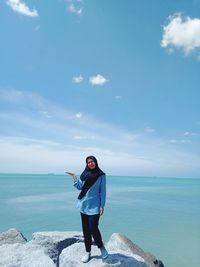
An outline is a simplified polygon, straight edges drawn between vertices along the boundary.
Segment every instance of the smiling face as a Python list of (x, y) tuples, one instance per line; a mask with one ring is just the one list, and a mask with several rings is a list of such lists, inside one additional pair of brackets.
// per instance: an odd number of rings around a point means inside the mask
[(95, 169), (96, 165), (95, 161), (93, 161), (93, 160), (89, 158), (87, 161), (87, 164), (88, 168), (92, 170)]

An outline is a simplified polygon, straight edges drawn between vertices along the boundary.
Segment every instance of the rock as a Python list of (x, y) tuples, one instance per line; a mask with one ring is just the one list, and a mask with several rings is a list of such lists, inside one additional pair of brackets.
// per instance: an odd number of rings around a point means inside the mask
[(115, 250), (121, 249), (127, 251), (129, 251), (143, 258), (148, 265), (148, 267), (164, 267), (162, 261), (158, 260), (157, 259), (155, 256), (147, 252), (145, 252), (137, 245), (125, 236), (121, 234), (117, 233), (113, 233), (107, 245), (109, 249), (115, 248)]
[(7, 244), (11, 244), (20, 243), (22, 244), (27, 242), (27, 239), (23, 236), (21, 232), (20, 232), (16, 229), (14, 228), (9, 229), (8, 231), (0, 233), (0, 245)]
[(33, 244), (36, 244), (44, 249), (44, 251), (53, 261), (58, 267), (59, 263), (59, 256), (63, 249), (77, 242), (83, 242), (83, 239), (82, 232), (71, 232), (73, 231), (61, 232), (56, 231), (52, 232), (37, 232), (33, 234), (33, 241), (32, 239)]
[(164, 267), (161, 261), (157, 260), (153, 255), (145, 252), (125, 236), (117, 233), (112, 234), (109, 241), (105, 245), (108, 250), (109, 254), (108, 258), (102, 261), (100, 254), (100, 250), (93, 243), (92, 247), (91, 260), (86, 264), (81, 262), (81, 259), (85, 252), (84, 240), (83, 239), (82, 232), (60, 232), (56, 231), (52, 232), (38, 232), (33, 234), (33, 239), (27, 243), (26, 240), (20, 232), (15, 229), (11, 229), (8, 231), (0, 234), (1, 245), (0, 246), (0, 267), (77, 267), (85, 266), (94, 267), (107, 267), (111, 266), (120, 267)]
[[(107, 267), (112, 266), (119, 267), (117, 266), (124, 267), (148, 267), (148, 266), (141, 257), (132, 253), (128, 252), (124, 250), (108, 250), (109, 254), (108, 258), (104, 260), (102, 260), (100, 255), (100, 251), (96, 246), (92, 246), (91, 257), (90, 261), (87, 264), (88, 267)], [(68, 247), (63, 250), (60, 256), (60, 263), (59, 267), (76, 267), (74, 266), (81, 267), (86, 266), (86, 264), (81, 262), (81, 258), (82, 258), (85, 252), (85, 250), (84, 243), (76, 243)], [(108, 248), (106, 245), (104, 247)]]
[(155, 264), (151, 266), (160, 267), (164, 267), (164, 263), (163, 265), (162, 261), (158, 260), (157, 259), (155, 256), (147, 252), (145, 254), (145, 260), (150, 263), (153, 264), (151, 263)]
[[(13, 244), (5, 244), (0, 247), (0, 266), (5, 267), (48, 267), (54, 267), (59, 266), (59, 255), (64, 247), (70, 246), (73, 243), (83, 241), (82, 233), (78, 232), (58, 232), (38, 232), (33, 234), (33, 239), (25, 244), (15, 244), (17, 240), (13, 239)], [(9, 240), (7, 234), (3, 233), (2, 232), (1, 236), (6, 238), (3, 243), (8, 243), (8, 240), (11, 241), (11, 237)], [(7, 233), (13, 232), (10, 229)]]
[(5, 244), (0, 246), (0, 266), (3, 267), (56, 267), (56, 266), (50, 257), (44, 253), (43, 249), (39, 247), (34, 246), (28, 242), (25, 244)]
[(157, 258), (155, 256), (148, 252), (145, 252), (145, 259), (152, 264), (155, 264), (153, 265), (154, 267), (157, 262)]

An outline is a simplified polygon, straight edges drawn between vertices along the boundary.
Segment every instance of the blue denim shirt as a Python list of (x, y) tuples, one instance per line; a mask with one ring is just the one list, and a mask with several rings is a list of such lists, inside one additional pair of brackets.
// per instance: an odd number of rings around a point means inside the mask
[[(78, 200), (77, 208), (78, 207), (80, 211), (80, 212), (88, 215), (92, 215), (99, 214), (99, 209), (101, 208), (99, 207), (104, 208), (106, 199), (106, 177), (105, 175), (101, 175), (97, 180), (90, 188), (82, 199)], [(75, 187), (79, 190), (81, 190), (83, 185), (84, 185), (84, 182), (79, 179), (77, 179), (74, 183), (74, 187)]]

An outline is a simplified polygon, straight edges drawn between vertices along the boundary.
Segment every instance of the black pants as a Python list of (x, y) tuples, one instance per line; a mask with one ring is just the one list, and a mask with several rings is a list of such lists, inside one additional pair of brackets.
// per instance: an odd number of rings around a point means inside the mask
[(100, 215), (99, 214), (95, 215), (88, 215), (81, 213), (82, 226), (84, 238), (85, 248), (87, 252), (90, 252), (91, 250), (92, 240), (92, 236), (98, 248), (101, 248), (103, 245), (101, 234), (98, 227), (99, 219)]

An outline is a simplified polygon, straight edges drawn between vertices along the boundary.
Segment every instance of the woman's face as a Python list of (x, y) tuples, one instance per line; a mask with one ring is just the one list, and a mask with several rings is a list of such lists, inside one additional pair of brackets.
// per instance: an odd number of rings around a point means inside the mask
[(93, 170), (91, 169), (95, 169), (96, 165), (96, 164), (92, 159), (88, 159), (87, 162), (87, 167), (88, 165), (89, 169)]

